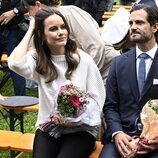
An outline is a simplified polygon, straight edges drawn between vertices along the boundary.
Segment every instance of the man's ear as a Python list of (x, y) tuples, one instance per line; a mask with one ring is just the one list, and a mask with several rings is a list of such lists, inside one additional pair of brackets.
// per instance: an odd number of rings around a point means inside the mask
[(158, 31), (158, 22), (154, 24), (153, 27), (153, 31), (154, 33)]
[(40, 10), (41, 8), (41, 2), (40, 1), (36, 1), (35, 4), (35, 6), (39, 8)]
[(36, 0), (35, 5), (38, 9), (41, 9), (46, 7), (48, 6), (44, 4), (39, 1), (37, 1)]

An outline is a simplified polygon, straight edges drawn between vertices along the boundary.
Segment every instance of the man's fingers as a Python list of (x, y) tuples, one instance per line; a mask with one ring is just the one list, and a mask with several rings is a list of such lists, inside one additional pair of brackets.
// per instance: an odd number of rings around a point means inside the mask
[(125, 157), (126, 157), (127, 154), (128, 156), (129, 150), (130, 149), (128, 149), (126, 144), (122, 141), (119, 141), (118, 144), (118, 149), (122, 156)]

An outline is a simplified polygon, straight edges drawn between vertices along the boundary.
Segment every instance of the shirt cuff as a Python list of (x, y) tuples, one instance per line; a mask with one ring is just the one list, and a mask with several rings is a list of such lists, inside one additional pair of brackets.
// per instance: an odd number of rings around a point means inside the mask
[(116, 133), (115, 131), (112, 135), (112, 137), (111, 141), (114, 142), (114, 136), (119, 133), (123, 133), (123, 131), (117, 131)]

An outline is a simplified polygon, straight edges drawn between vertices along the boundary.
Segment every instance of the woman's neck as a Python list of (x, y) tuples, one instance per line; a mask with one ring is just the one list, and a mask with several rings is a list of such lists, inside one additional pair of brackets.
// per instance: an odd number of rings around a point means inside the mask
[(52, 55), (64, 55), (65, 53), (65, 47), (59, 47), (57, 48), (53, 48), (50, 50)]

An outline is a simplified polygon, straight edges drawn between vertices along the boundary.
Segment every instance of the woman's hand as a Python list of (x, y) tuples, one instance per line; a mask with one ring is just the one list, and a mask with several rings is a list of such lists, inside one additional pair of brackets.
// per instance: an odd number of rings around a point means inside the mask
[(158, 137), (154, 138), (156, 139), (149, 140), (145, 143), (144, 143), (140, 141), (139, 144), (141, 146), (142, 150), (138, 150), (137, 154), (146, 154), (155, 150), (158, 150)]
[(62, 124), (62, 121), (59, 113), (57, 112), (56, 111), (53, 115), (52, 117), (51, 115), (51, 121), (55, 123), (53, 124), (59, 125), (57, 124)]
[(65, 118), (63, 118), (59, 112), (54, 112), (52, 116), (51, 115), (51, 120), (54, 124), (64, 126), (62, 127), (69, 128), (74, 127), (78, 125), (78, 122), (70, 122)]

